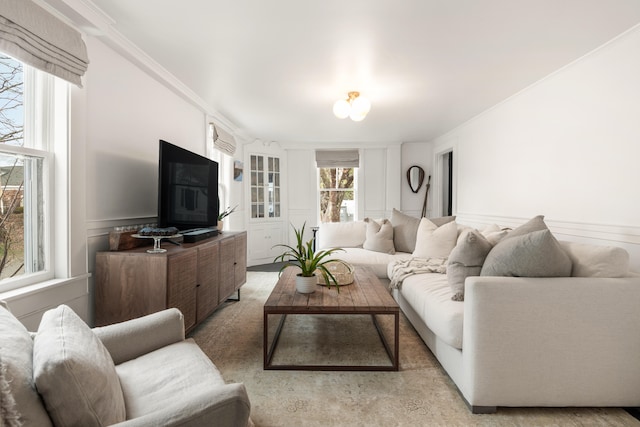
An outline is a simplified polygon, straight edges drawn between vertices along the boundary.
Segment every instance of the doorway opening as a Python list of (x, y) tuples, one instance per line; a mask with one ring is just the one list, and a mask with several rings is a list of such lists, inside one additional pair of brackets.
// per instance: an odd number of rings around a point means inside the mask
[(453, 151), (443, 153), (440, 157), (440, 170), (442, 171), (440, 179), (441, 185), (440, 191), (441, 197), (440, 206), (441, 208), (439, 214), (443, 216), (451, 216), (453, 213)]

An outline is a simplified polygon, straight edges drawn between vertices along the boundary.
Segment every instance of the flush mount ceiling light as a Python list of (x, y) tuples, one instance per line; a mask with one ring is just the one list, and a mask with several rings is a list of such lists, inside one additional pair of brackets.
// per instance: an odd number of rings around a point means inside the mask
[(371, 109), (371, 103), (367, 98), (360, 96), (360, 93), (356, 91), (348, 92), (348, 99), (342, 99), (335, 102), (333, 108), (333, 112), (336, 117), (342, 119), (349, 117), (354, 121), (359, 121), (363, 120)]

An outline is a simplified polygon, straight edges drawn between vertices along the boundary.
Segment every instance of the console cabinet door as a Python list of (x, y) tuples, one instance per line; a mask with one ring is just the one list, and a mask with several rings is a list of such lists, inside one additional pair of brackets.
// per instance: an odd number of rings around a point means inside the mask
[(223, 302), (225, 300), (235, 292), (235, 238), (231, 237), (220, 241), (220, 267), (219, 288), (220, 292), (219, 297), (219, 302)]
[(235, 261), (234, 266), (235, 286), (235, 290), (239, 289), (246, 281), (247, 250), (247, 233), (242, 233), (235, 236)]
[(197, 298), (197, 322), (199, 323), (211, 314), (218, 305), (219, 297), (219, 291), (218, 287), (219, 279), (219, 250), (220, 246), (217, 241), (198, 247), (198, 265), (197, 269), (198, 273)]
[(146, 256), (146, 254), (138, 254), (106, 252), (96, 254), (95, 305), (95, 326), (102, 326), (132, 319), (156, 312), (166, 308), (166, 275), (167, 271), (166, 258)]
[(188, 330), (195, 325), (196, 321), (197, 263), (198, 260), (196, 251), (188, 251), (183, 253), (169, 256), (167, 268), (167, 307), (176, 307), (181, 311), (184, 316), (185, 329)]

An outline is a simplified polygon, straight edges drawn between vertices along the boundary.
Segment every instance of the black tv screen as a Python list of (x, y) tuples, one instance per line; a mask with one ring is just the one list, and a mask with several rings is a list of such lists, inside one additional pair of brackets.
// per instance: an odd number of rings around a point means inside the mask
[(217, 228), (217, 219), (219, 211), (218, 194), (218, 163), (214, 161), (160, 139), (159, 146), (159, 162), (158, 223), (159, 227), (175, 227), (182, 231), (204, 228)]

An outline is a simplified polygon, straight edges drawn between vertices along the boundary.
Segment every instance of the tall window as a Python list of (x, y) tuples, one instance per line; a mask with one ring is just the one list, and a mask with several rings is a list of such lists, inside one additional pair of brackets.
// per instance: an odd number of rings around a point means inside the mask
[[(36, 282), (52, 277), (50, 252), (51, 206), (52, 165), (53, 136), (55, 132), (55, 111), (61, 104), (54, 105), (54, 77), (36, 70), (0, 53), (0, 290)], [(66, 98), (62, 113), (66, 116)]]
[(320, 218), (321, 222), (344, 222), (353, 221), (356, 216), (356, 172), (357, 168), (343, 168), (339, 167), (333, 168), (322, 168), (318, 168), (319, 174), (319, 180)]

